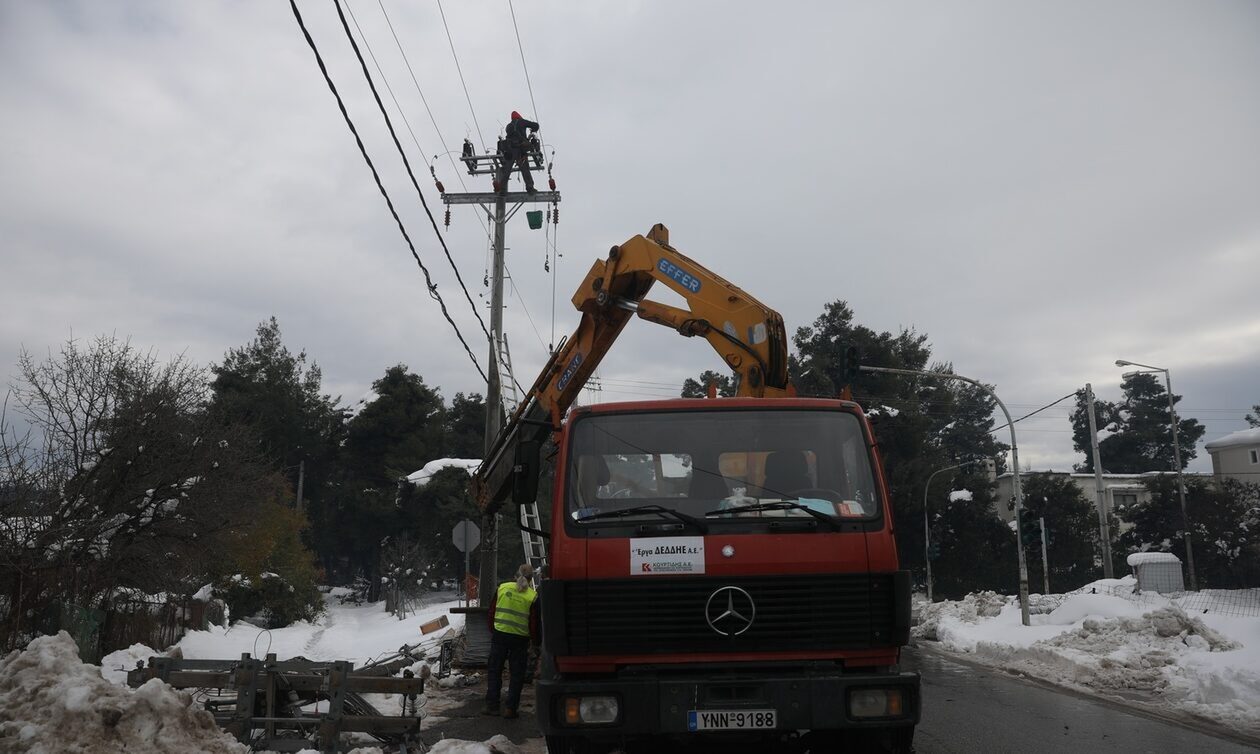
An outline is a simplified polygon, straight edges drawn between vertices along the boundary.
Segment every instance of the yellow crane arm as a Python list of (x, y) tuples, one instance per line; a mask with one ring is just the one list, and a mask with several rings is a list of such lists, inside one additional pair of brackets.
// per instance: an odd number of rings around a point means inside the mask
[[(515, 469), (520, 473), (517, 450), (524, 443), (538, 444), (548, 431), (559, 428), (562, 418), (632, 316), (667, 326), (683, 335), (704, 337), (737, 377), (737, 396), (780, 397), (788, 394), (786, 333), (781, 316), (753, 297), (670, 246), (668, 229), (657, 223), (646, 236), (638, 235), (611, 250), (606, 260), (596, 260), (571, 301), (583, 316), (576, 330), (555, 351), (473, 478), (474, 492), (482, 512), (491, 513), (506, 499)], [(690, 308), (683, 309), (644, 299), (657, 280), (682, 296)]]

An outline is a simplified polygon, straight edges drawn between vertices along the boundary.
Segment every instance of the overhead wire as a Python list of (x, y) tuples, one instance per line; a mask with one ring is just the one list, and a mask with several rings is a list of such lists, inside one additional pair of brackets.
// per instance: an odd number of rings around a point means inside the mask
[[(486, 374), (480, 365), (456, 323), (451, 316), (431, 277), (428, 269), (420, 258), (414, 244), (403, 223), (363, 142), (329, 73), (317, 46), (305, 24), (295, 0), (290, 0), (290, 6), (308, 45), (312, 51), (326, 83), (337, 102), (339, 109), (345, 120), (388, 208), (410, 250), (413, 257), (423, 273), (430, 296), (438, 303), (443, 315), (450, 325), (481, 377), (486, 380)], [(340, 15), (340, 7), (338, 3), (338, 11)], [(342, 21), (345, 26), (344, 15)]]
[(392, 121), (381, 99), (356, 40), (351, 32), (342, 8), (342, 0), (332, 0), (336, 9), (344, 31), (359, 62), (363, 74), (398, 152), (407, 173), (448, 262), (455, 275), (456, 279), (487, 339), (490, 340), (490, 333), (473, 299), (451, 254), (434, 216), (429, 207), (398, 137)]
[[(374, 64), (381, 79), (384, 84), (418, 151), (423, 158), (427, 153), (421, 146), (416, 135), (387, 78), (373, 51), (367, 36), (363, 31), (351, 7), (348, 3), (346, 8)], [(425, 162), (431, 165), (427, 157)]]
[(437, 0), (437, 5), (439, 10), (455, 64), (478, 135), (481, 142), (483, 151), (488, 151), (484, 137), (482, 133), (472, 104), (471, 99), (462, 71), (442, 5), (441, 0)]
[[(537, 107), (532, 87), (532, 83), (527, 66), (513, 4), (512, 0), (508, 0), (509, 7), (522, 64), (533, 111), (534, 120), (541, 122), (541, 117)], [(540, 136), (540, 143), (542, 143)]]

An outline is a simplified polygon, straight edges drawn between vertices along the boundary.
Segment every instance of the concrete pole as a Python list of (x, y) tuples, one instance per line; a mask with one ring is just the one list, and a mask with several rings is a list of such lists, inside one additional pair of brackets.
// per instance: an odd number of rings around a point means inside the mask
[(1170, 414), (1175, 465), (1183, 523), (1188, 572), (1191, 591), (1198, 591), (1197, 578), (1192, 546), (1191, 527), (1187, 509), (1183, 470), (1179, 448), (1178, 421), (1175, 408), (1169, 370), (1164, 369)]
[(1011, 442), (1013, 494), (1015, 499), (1016, 539), (1019, 574), (1019, 595), (1022, 625), (1030, 626), (1028, 573), (1022, 538), (1022, 521), (1023, 499), (1014, 422), (1007, 408), (993, 390), (979, 381), (959, 375), (947, 373), (868, 366), (861, 366), (860, 371), (866, 371), (919, 376), (947, 380), (956, 380), (966, 382), (983, 390), (994, 399), (1006, 418), (1011, 438)]
[[(491, 281), (491, 335), (486, 402), (485, 445), (484, 457), (489, 458), (490, 452), (501, 428), (502, 416), (499, 354), (502, 341), (504, 264), (506, 210), (505, 198), (500, 195), (496, 198), (494, 224), (494, 242)], [(497, 514), (482, 516), (482, 536), (479, 578), (478, 599), (481, 606), (489, 606), (497, 588)]]
[(299, 476), (297, 488), (296, 510), (300, 515), (303, 511), (304, 475), (304, 460), (301, 460), (299, 464)]
[(1044, 590), (1043, 594), (1050, 594), (1049, 572), (1048, 559), (1048, 543), (1044, 517), (1039, 518), (1041, 538), (1041, 542), (1043, 566), (1043, 586)]
[(1105, 493), (1097, 432), (1094, 396), (1091, 383), (1087, 383), (1085, 387), (1088, 417), (1096, 491), (1096, 503), (1099, 526), (1100, 555), (1103, 565), (1104, 577), (1108, 579), (1114, 578), (1113, 565), (1110, 547), (1108, 518), (1106, 512)]

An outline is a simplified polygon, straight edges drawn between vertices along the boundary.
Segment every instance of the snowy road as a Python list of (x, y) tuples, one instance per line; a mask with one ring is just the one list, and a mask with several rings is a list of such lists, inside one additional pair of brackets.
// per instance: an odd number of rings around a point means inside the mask
[(1174, 751), (1211, 753), (1256, 751), (1260, 745), (1215, 737), (1174, 723), (1158, 720), (1108, 702), (1066, 692), (969, 663), (964, 664), (938, 651), (922, 647), (905, 651), (903, 666), (923, 673), (923, 717), (914, 737), (918, 754), (989, 752), (1165, 752)]

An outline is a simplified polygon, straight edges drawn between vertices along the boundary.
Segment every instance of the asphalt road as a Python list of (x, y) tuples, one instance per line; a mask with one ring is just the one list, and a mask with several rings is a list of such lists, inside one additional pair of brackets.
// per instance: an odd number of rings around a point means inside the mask
[[(1209, 754), (1260, 751), (1260, 741), (1211, 735), (1209, 725), (1164, 719), (1126, 705), (1076, 693), (967, 662), (924, 646), (903, 653), (903, 666), (922, 673), (923, 714), (915, 736), (916, 754), (962, 754), (1014, 752), (1028, 754), (1072, 752), (1179, 753)], [(455, 691), (452, 708), (442, 713), (444, 718), (425, 725), (425, 742), (431, 744), (445, 736), (483, 741), (500, 732), (518, 744), (526, 754), (542, 754), (546, 751), (533, 719), (533, 690), (527, 686), (522, 701), (522, 718), (510, 721), (478, 715), (483, 685)], [(701, 753), (701, 747), (687, 747), (688, 753)]]
[(1018, 752), (1026, 754), (1045, 752), (1111, 752), (1142, 753), (1191, 752), (1206, 754), (1260, 751), (1260, 740), (1249, 745), (1242, 739), (1220, 738), (1175, 722), (1161, 719), (1109, 701), (1068, 692), (999, 671), (960, 662), (940, 652), (921, 647), (905, 652), (903, 665), (922, 674), (923, 716), (914, 736), (917, 754), (992, 752)]

